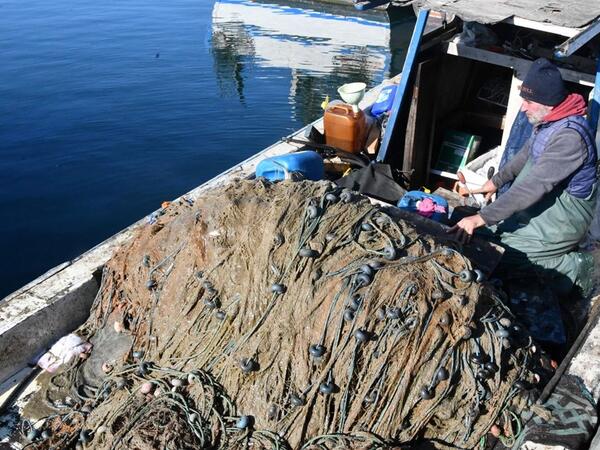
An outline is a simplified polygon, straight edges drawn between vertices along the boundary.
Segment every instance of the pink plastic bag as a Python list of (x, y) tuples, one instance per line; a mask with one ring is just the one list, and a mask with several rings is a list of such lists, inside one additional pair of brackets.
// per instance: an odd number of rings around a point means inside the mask
[(80, 337), (74, 334), (69, 334), (58, 340), (39, 360), (37, 365), (49, 373), (54, 373), (62, 365), (70, 362), (73, 358), (88, 354), (92, 348), (92, 344), (86, 342)]
[(432, 217), (434, 213), (445, 213), (447, 212), (445, 207), (436, 203), (430, 198), (426, 198), (421, 200), (416, 204), (417, 208), (417, 213), (423, 216), (428, 218)]

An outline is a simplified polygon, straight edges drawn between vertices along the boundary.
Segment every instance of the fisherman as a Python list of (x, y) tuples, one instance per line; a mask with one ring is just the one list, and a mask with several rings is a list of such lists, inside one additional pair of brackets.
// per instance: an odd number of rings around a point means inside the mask
[(510, 188), (495, 201), (481, 209), (479, 213), (460, 220), (449, 232), (456, 233), (460, 242), (468, 242), (476, 229), (483, 227), (478, 232), (506, 249), (497, 271), (500, 277), (514, 276), (521, 277), (528, 271), (554, 283), (553, 287), (563, 294), (578, 286), (584, 296), (590, 292), (594, 261), (591, 254), (577, 251), (578, 245), (585, 235), (592, 220), (596, 196), (596, 172), (597, 154), (592, 130), (584, 116), (586, 112), (586, 103), (581, 95), (567, 92), (559, 70), (548, 59), (540, 58), (532, 64), (523, 82), (520, 93), (522, 100), (521, 110), (533, 126), (532, 135), (520, 151), (494, 176), (481, 187), (471, 192), (484, 194), (487, 200), (503, 185), (512, 182)]

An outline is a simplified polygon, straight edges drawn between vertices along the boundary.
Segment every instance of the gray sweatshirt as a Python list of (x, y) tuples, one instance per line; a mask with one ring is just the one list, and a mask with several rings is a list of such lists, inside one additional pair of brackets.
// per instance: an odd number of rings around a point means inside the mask
[[(525, 210), (539, 201), (544, 195), (548, 193), (582, 166), (587, 156), (587, 147), (580, 134), (573, 129), (563, 128), (554, 133), (550, 139), (544, 152), (538, 157), (537, 161), (531, 168), (526, 178), (511, 186), (509, 190), (502, 195), (494, 202), (481, 210), (480, 214), (487, 225), (493, 225), (508, 218), (517, 212)], [(532, 141), (531, 137), (521, 150), (492, 179), (493, 184), (498, 188), (506, 183), (514, 180), (524, 167), (529, 157), (529, 147)]]

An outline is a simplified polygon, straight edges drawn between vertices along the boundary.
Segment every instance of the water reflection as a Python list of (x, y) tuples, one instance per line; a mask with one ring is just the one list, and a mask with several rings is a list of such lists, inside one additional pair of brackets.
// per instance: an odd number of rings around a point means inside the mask
[(244, 65), (252, 62), (255, 51), (252, 37), (247, 31), (242, 21), (231, 21), (229, 22), (222, 22), (213, 28), (212, 37), (211, 50), (215, 63), (216, 78), (220, 89), (223, 94), (227, 94), (232, 91), (236, 92), (242, 102), (244, 101), (244, 80), (242, 74)]
[[(336, 86), (359, 78), (372, 86), (390, 72), (390, 30), (385, 12), (359, 13), (351, 7), (331, 7), (308, 0), (294, 4), (294, 0), (246, 1), (233, 0), (92, 2), (5, 0), (0, 3), (0, 42), (3, 50), (0, 80), (0, 208), (10, 220), (0, 221), (0, 244), (10, 265), (0, 272), (0, 298), (59, 263), (71, 259), (156, 208), (164, 200), (178, 196), (255, 153), (322, 114), (320, 107), (324, 94), (337, 97)], [(409, 7), (408, 23), (415, 20)], [(406, 40), (413, 26), (407, 25)]]
[(294, 118), (306, 123), (318, 117), (324, 94), (336, 96), (335, 87), (350, 81), (363, 81), (372, 86), (382, 80), (388, 73), (390, 30), (388, 19), (384, 12), (377, 12), (365, 15), (346, 7), (321, 6), (319, 11), (302, 7), (288, 2), (284, 5), (243, 0), (221, 0), (216, 2), (213, 9), (212, 52), (218, 84), (222, 95), (227, 96), (233, 93), (244, 103), (244, 80), (249, 71), (267, 68), (291, 70), (289, 100)]

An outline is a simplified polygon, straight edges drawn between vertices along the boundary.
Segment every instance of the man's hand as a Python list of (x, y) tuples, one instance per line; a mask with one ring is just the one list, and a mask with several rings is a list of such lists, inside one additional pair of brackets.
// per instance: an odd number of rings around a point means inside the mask
[(466, 217), (461, 220), (454, 226), (447, 230), (447, 233), (455, 233), (458, 241), (462, 243), (468, 243), (471, 239), (475, 229), (485, 225), (484, 219), (479, 215), (481, 214), (477, 214), (472, 216)]
[(491, 180), (488, 180), (481, 188), (470, 190), (474, 194), (485, 194), (485, 198), (486, 202), (489, 201), (493, 194), (497, 192), (497, 188)]

